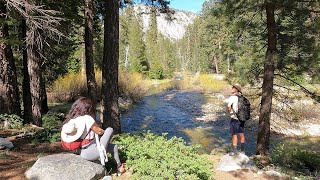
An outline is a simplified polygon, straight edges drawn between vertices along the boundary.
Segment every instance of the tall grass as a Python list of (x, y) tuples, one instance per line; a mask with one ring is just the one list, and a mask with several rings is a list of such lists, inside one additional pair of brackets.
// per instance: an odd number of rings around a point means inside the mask
[[(65, 102), (74, 100), (74, 98), (78, 96), (87, 94), (86, 77), (84, 73), (79, 72), (77, 73), (71, 73), (57, 79), (49, 89), (48, 92), (48, 100), (50, 103), (61, 102)], [(134, 101), (138, 101), (144, 96), (148, 89), (149, 83), (145, 80), (141, 74), (121, 71), (119, 71), (119, 88), (120, 96), (130, 97)], [(97, 96), (100, 97), (101, 88), (102, 84), (102, 71), (96, 69), (95, 74), (98, 87), (98, 92)]]
[(204, 93), (221, 92), (223, 92), (226, 87), (228, 87), (228, 82), (224, 80), (220, 80), (213, 74), (197, 74), (193, 76), (187, 76), (182, 80), (177, 82), (177, 88), (183, 90), (191, 90), (200, 91)]
[(121, 95), (124, 96), (130, 97), (133, 101), (139, 101), (147, 92), (149, 88), (150, 84), (150, 82), (149, 81), (144, 79), (143, 75), (139, 73), (129, 72), (120, 71), (119, 74), (119, 90)]
[(86, 83), (86, 78), (84, 74), (82, 73), (71, 73), (61, 77), (59, 77), (48, 90), (48, 100), (50, 103), (71, 101), (74, 97), (85, 94), (87, 90)]

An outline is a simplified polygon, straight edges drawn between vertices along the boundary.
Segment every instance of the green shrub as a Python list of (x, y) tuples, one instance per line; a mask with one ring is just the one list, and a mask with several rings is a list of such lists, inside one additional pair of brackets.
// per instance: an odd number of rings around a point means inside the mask
[(58, 114), (51, 112), (49, 112), (43, 116), (42, 119), (42, 124), (43, 122), (42, 126), (43, 128), (54, 129), (59, 129), (59, 126), (60, 128), (62, 123), (61, 118), (62, 117)]
[(174, 137), (168, 140), (166, 138), (166, 133), (161, 136), (152, 134), (148, 131), (140, 135), (135, 135), (131, 136), (128, 134), (122, 134), (118, 136), (115, 136), (114, 142), (118, 145), (126, 160), (127, 166), (133, 169), (133, 179), (203, 179), (201, 180), (212, 179), (213, 175), (212, 168), (213, 170), (213, 165), (208, 159), (207, 155), (199, 155), (196, 150), (197, 146), (186, 146), (184, 141), (180, 138)]
[(13, 114), (10, 115), (6, 114), (0, 114), (0, 119), (3, 119), (4, 121), (8, 121), (10, 125), (10, 128), (13, 129), (17, 129), (19, 130), (23, 128), (23, 119), (17, 115)]
[(34, 138), (33, 143), (37, 143), (50, 142), (56, 142), (61, 140), (60, 133), (59, 129), (44, 128), (44, 129), (39, 130), (34, 134)]
[(310, 175), (310, 173), (316, 175), (316, 173), (320, 171), (320, 155), (318, 152), (289, 147), (282, 144), (277, 146), (271, 156), (273, 162), (277, 163), (288, 168), (304, 174), (306, 175)]
[(161, 66), (160, 62), (156, 61), (158, 62), (155, 62), (151, 69), (149, 71), (149, 78), (154, 79), (163, 79), (164, 77), (164, 73), (162, 65)]

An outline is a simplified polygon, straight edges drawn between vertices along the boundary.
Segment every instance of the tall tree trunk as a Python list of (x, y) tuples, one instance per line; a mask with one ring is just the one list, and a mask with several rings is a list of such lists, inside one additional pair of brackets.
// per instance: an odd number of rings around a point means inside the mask
[(95, 77), (94, 67), (93, 56), (93, 0), (85, 0), (85, 38), (84, 36), (85, 42), (85, 49), (86, 69), (87, 85), (88, 93), (89, 97), (93, 99), (96, 103), (97, 99), (97, 85)]
[[(42, 60), (40, 56), (39, 49), (37, 44), (33, 44), (33, 45), (28, 44), (27, 46), (28, 66), (28, 71), (30, 78), (30, 88), (32, 104), (32, 113), (33, 123), (38, 126), (42, 126), (42, 121), (41, 119), (43, 110), (42, 109), (43, 105), (42, 104), (42, 99), (43, 95), (42, 94), (43, 90), (41, 85), (42, 81), (42, 73), (41, 68)], [(30, 35), (31, 31), (29, 29), (26, 36)]]
[(264, 68), (264, 73), (262, 89), (262, 95), (260, 112), (259, 121), (259, 130), (257, 142), (256, 155), (269, 156), (269, 149), (270, 127), (270, 121), (272, 105), (273, 88), (274, 72), (274, 60), (276, 56), (276, 40), (275, 19), (274, 14), (275, 8), (275, 4), (271, 1), (267, 1), (266, 4), (267, 23), (268, 37), (268, 46), (266, 56), (266, 60)]
[(22, 49), (21, 47), (23, 54), (23, 83), (22, 87), (23, 93), (23, 115), (24, 123), (31, 123), (32, 121), (32, 104), (30, 88), (30, 79), (28, 71), (28, 61), (26, 45), (26, 36), (27, 30), (26, 21), (23, 17), (21, 24), (21, 37), (23, 42)]
[(121, 129), (119, 113), (118, 96), (118, 75), (119, 53), (119, 5), (118, 0), (105, 0), (104, 34), (104, 53), (103, 58), (102, 81), (102, 100), (101, 105), (103, 124), (103, 128), (109, 127), (113, 127), (115, 134), (121, 133)]
[(7, 14), (5, 3), (4, 1), (0, 1), (0, 40), (1, 38), (0, 45), (0, 113), (14, 114), (21, 115), (21, 111), (20, 107), (19, 96), (17, 81), (17, 77), (15, 64), (13, 59), (13, 55), (11, 47), (8, 41), (9, 37), (8, 26), (6, 22), (6, 12)]

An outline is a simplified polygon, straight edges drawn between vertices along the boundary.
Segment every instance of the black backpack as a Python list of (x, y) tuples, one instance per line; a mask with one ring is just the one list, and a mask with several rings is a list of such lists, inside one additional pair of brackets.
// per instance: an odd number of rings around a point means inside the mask
[(250, 119), (251, 118), (250, 115), (250, 103), (248, 99), (241, 94), (240, 95), (236, 95), (238, 98), (238, 110), (237, 115), (236, 113), (238, 119), (242, 121), (246, 121)]

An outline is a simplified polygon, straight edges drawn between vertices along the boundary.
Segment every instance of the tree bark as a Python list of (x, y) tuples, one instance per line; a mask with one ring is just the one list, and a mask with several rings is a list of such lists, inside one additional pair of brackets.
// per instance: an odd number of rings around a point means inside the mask
[(1, 38), (0, 45), (0, 113), (14, 114), (21, 115), (21, 111), (20, 107), (19, 96), (17, 81), (16, 67), (14, 62), (12, 50), (10, 45), (8, 41), (9, 37), (8, 26), (6, 22), (6, 15), (7, 11), (4, 1), (0, 1), (0, 40)]
[[(42, 109), (43, 105), (42, 104), (42, 97), (43, 97), (42, 93), (43, 91), (41, 83), (42, 83), (42, 73), (41, 68), (42, 60), (40, 56), (39, 49), (36, 44), (32, 45), (28, 44), (27, 46), (28, 66), (28, 71), (30, 78), (30, 88), (32, 104), (31, 108), (32, 112), (33, 123), (38, 126), (42, 126), (42, 121), (41, 119), (43, 110)], [(31, 33), (28, 29), (27, 36), (30, 32)]]
[(276, 38), (275, 19), (274, 15), (275, 7), (274, 3), (271, 1), (267, 1), (266, 4), (267, 23), (268, 37), (268, 46), (266, 56), (266, 60), (264, 68), (264, 72), (262, 90), (262, 95), (260, 111), (259, 122), (259, 130), (257, 142), (256, 155), (269, 156), (269, 149), (270, 127), (270, 122), (272, 106), (273, 87), (274, 73), (274, 60), (276, 56), (277, 51), (276, 46)]
[(94, 100), (95, 103), (97, 100), (97, 85), (95, 77), (94, 67), (93, 56), (93, 0), (85, 0), (85, 33), (84, 37), (85, 41), (85, 46), (86, 72), (87, 84), (88, 94), (90, 98)]
[(103, 58), (102, 81), (102, 97), (101, 108), (102, 112), (103, 128), (112, 127), (115, 134), (121, 133), (121, 129), (119, 113), (118, 96), (118, 75), (119, 53), (119, 5), (118, 0), (105, 0), (104, 29), (104, 53)]
[(21, 24), (21, 36), (23, 43), (22, 47), (23, 59), (23, 83), (22, 87), (23, 93), (23, 115), (24, 123), (31, 123), (32, 121), (32, 104), (30, 88), (30, 79), (28, 71), (28, 61), (26, 45), (26, 36), (27, 30), (26, 21), (23, 17)]

